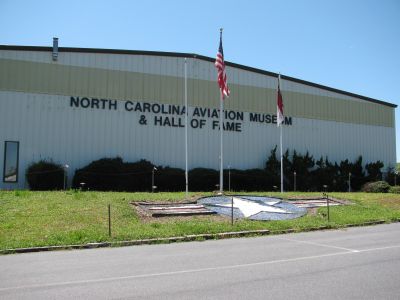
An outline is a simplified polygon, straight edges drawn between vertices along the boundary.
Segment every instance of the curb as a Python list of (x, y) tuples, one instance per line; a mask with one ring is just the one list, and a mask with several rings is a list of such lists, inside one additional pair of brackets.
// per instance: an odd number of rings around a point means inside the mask
[(91, 243), (79, 245), (46, 246), (42, 247), (21, 248), (0, 250), (0, 255), (3, 254), (28, 253), (37, 252), (54, 251), (61, 250), (84, 249), (89, 249), (109, 247), (116, 247), (131, 246), (140, 245), (163, 244), (178, 242), (193, 241), (197, 241), (215, 239), (223, 239), (239, 237), (254, 236), (259, 236), (271, 234), (269, 230), (251, 230), (253, 231), (248, 231), (228, 232), (212, 234), (203, 234), (182, 236), (165, 238), (161, 238), (147, 239), (127, 241), (107, 242)]
[[(127, 241), (105, 242), (99, 242), (76, 245), (47, 246), (41, 247), (21, 248), (0, 250), (0, 255), (20, 253), (27, 253), (64, 250), (83, 249), (90, 249), (110, 247), (118, 247), (142, 245), (165, 244), (180, 242), (225, 239), (241, 237), (261, 236), (273, 234), (286, 234), (298, 232), (303, 232), (324, 230), (339, 229), (328, 225), (317, 227), (312, 227), (301, 231), (297, 231), (294, 229), (280, 230), (276, 231), (264, 230), (256, 230), (218, 233), (210, 234), (201, 234), (163, 238), (159, 238), (136, 240)], [(400, 219), (395, 219), (388, 222), (384, 220), (370, 221), (358, 224), (348, 224), (338, 228), (358, 227), (375, 225), (387, 223), (393, 223), (400, 222)]]

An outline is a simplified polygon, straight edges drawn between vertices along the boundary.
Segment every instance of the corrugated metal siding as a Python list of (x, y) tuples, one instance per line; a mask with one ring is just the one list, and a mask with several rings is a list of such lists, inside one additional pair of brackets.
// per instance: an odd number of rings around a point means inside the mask
[[(60, 53), (59, 62), (51, 62), (51, 53), (27, 51), (0, 51), (0, 153), (4, 153), (4, 140), (20, 140), (20, 188), (24, 187), (24, 172), (29, 163), (42, 159), (52, 159), (57, 162), (71, 164), (70, 173), (98, 158), (120, 156), (129, 162), (144, 158), (158, 164), (184, 168), (184, 151), (183, 128), (172, 128), (138, 124), (139, 114), (121, 110), (81, 109), (69, 107), (69, 96), (81, 96), (183, 105), (184, 82), (183, 77), (184, 59), (174, 57), (79, 53)], [(285, 107), (285, 114), (294, 117), (292, 126), (284, 127), (284, 147), (304, 153), (308, 151), (317, 157), (327, 155), (332, 162), (348, 158), (352, 160), (362, 154), (365, 162), (380, 160), (387, 166), (396, 162), (395, 145), (394, 108), (286, 80), (281, 83)], [(224, 134), (225, 165), (234, 168), (262, 168), (270, 151), (278, 142), (278, 131), (275, 125), (245, 122), (241, 123), (243, 132), (228, 132)], [(232, 96), (224, 102), (226, 109), (247, 112), (276, 113), (276, 78), (228, 66), (227, 70)], [(212, 63), (196, 59), (188, 59), (188, 98), (190, 106), (219, 108), (219, 94), (216, 82), (216, 71)], [(211, 122), (209, 118), (208, 129), (201, 130), (189, 128), (189, 168), (200, 167), (219, 168), (219, 131), (211, 129)], [(2, 188), (12, 188), (16, 185), (0, 183)], [(3, 159), (0, 159), (0, 170), (2, 170)]]
[[(0, 134), (1, 148), (6, 140), (20, 140), (20, 188), (24, 187), (24, 172), (29, 164), (40, 159), (51, 159), (59, 163), (69, 163), (71, 177), (76, 168), (80, 168), (98, 158), (121, 156), (127, 161), (134, 161), (144, 158), (158, 164), (184, 168), (184, 129), (167, 127), (154, 126), (151, 121), (152, 114), (148, 114), (148, 126), (139, 125), (138, 121), (140, 114), (126, 111), (121, 108), (117, 111), (96, 109), (72, 108), (69, 104), (69, 97), (63, 96), (9, 92), (0, 92), (0, 125), (2, 129)], [(358, 155), (362, 155), (365, 162), (380, 160), (387, 166), (395, 163), (395, 151), (394, 128), (341, 123), (337, 122), (296, 118), (293, 126), (284, 127), (283, 142), (285, 148), (294, 149), (302, 153), (308, 151), (317, 158), (327, 155), (332, 162), (348, 158), (354, 160)], [(234, 168), (262, 168), (270, 151), (279, 142), (279, 132), (276, 125), (244, 122), (242, 132), (228, 132), (224, 135), (225, 147), (225, 166), (230, 165)], [(211, 129), (211, 121), (206, 130), (189, 128), (189, 168), (200, 167), (218, 168), (219, 144), (219, 131)], [(2, 189), (13, 185), (2, 184)], [(0, 160), (0, 170), (4, 161)], [(246, 113), (245, 120), (249, 120)]]

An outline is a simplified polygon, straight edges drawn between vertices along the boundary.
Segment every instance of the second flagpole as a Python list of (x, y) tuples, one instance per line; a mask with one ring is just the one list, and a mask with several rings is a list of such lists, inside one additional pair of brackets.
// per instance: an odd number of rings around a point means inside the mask
[[(223, 194), (223, 103), (224, 97), (223, 90), (220, 89), (220, 113), (219, 117), (220, 133), (220, 193)], [(222, 46), (222, 28), (220, 28), (220, 38), (221, 48)]]
[(279, 128), (280, 126), (280, 188), (282, 194), (284, 190), (283, 183), (283, 148), (282, 135), (284, 118), (283, 113), (283, 103), (282, 96), (280, 90), (281, 80), (281, 76), (279, 72), (278, 79), (277, 100), (277, 124)]
[(220, 102), (220, 116), (219, 120), (220, 126), (220, 193), (223, 194), (223, 96), (221, 91)]
[(184, 66), (184, 72), (185, 80), (184, 84), (185, 110), (185, 195), (187, 201), (188, 199), (188, 113), (189, 107), (188, 109), (187, 90), (187, 60), (185, 57)]

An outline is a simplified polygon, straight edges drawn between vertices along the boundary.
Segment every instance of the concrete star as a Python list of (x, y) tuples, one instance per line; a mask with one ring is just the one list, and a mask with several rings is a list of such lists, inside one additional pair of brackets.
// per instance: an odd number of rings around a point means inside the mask
[[(242, 212), (245, 217), (248, 217), (256, 214), (260, 212), (264, 212), (283, 213), (289, 214), (292, 212), (289, 212), (281, 208), (273, 207), (272, 205), (279, 203), (281, 201), (268, 201), (265, 205), (254, 201), (242, 199), (241, 198), (233, 197), (233, 207), (238, 209)], [(229, 203), (225, 204), (216, 204), (216, 206), (228, 207), (232, 207), (232, 203)]]

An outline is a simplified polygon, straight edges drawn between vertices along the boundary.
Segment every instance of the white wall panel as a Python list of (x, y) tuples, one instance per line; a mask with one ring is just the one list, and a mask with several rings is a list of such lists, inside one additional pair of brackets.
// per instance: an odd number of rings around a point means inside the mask
[[(122, 102), (118, 102), (119, 110), (108, 110), (70, 107), (70, 98), (64, 96), (20, 93), (16, 92), (0, 92), (0, 153), (4, 154), (4, 140), (20, 141), (19, 189), (26, 187), (24, 182), (25, 170), (29, 164), (40, 159), (51, 159), (58, 163), (70, 165), (69, 174), (71, 179), (76, 168), (80, 168), (99, 158), (120, 156), (126, 161), (132, 162), (141, 159), (147, 159), (159, 165), (184, 168), (184, 129), (167, 127), (154, 126), (152, 120), (155, 115), (151, 113), (145, 113), (149, 125), (139, 125), (140, 113), (124, 111)], [(339, 161), (347, 158), (353, 161), (362, 154), (364, 163), (380, 160), (387, 166), (395, 163), (395, 128), (379, 126), (372, 126), (307, 119), (293, 118), (293, 126), (284, 126), (283, 137), (284, 150), (288, 148), (303, 153), (309, 151), (317, 160), (321, 156), (328, 156), (331, 161)], [(234, 168), (263, 168), (270, 151), (279, 141), (279, 132), (276, 125), (249, 122), (249, 114), (245, 113), (241, 132), (225, 132), (224, 137), (224, 154), (225, 168), (229, 164)], [(219, 169), (219, 131), (211, 129), (212, 119), (207, 119), (206, 129), (197, 129), (189, 128), (189, 166)], [(1, 188), (15, 188), (15, 185), (1, 183)], [(3, 158), (0, 158), (0, 170), (3, 170)]]

